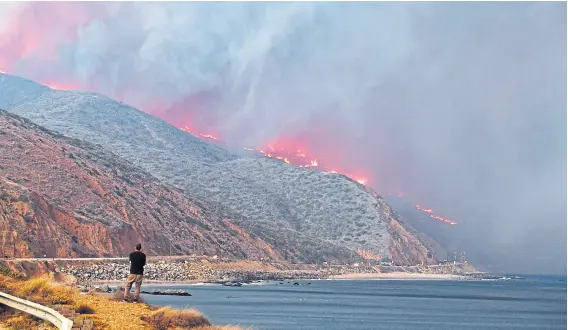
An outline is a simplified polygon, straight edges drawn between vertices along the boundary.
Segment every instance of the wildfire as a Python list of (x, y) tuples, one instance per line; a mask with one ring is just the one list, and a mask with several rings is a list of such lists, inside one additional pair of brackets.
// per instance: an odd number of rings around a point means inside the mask
[(416, 209), (423, 212), (428, 213), (431, 218), (436, 219), (442, 221), (451, 225), (456, 225), (457, 223), (449, 219), (439, 216), (435, 215), (432, 209), (428, 208), (428, 209), (423, 208), (419, 205), (415, 205)]
[(271, 143), (265, 148), (257, 148), (253, 149), (249, 148), (245, 148), (245, 150), (254, 151), (258, 152), (267, 157), (281, 160), (289, 164), (293, 164), (299, 167), (318, 167), (318, 163), (316, 159), (311, 160), (307, 159), (305, 153), (298, 149), (294, 152), (287, 152), (284, 148), (280, 148), (274, 147)]
[[(295, 143), (288, 141), (277, 141), (277, 142), (269, 144), (264, 148), (244, 148), (245, 150), (259, 153), (266, 157), (277, 159), (287, 164), (293, 165), (304, 168), (316, 168), (327, 173), (338, 174), (342, 174), (361, 184), (366, 186), (370, 184), (369, 180), (366, 178), (349, 174), (344, 171), (339, 171), (335, 169), (331, 169), (326, 165), (315, 159), (311, 159), (306, 156), (306, 152), (296, 148), (292, 148)], [(199, 133), (187, 126), (182, 126), (179, 129), (200, 138), (207, 140), (212, 140), (217, 143), (224, 142), (217, 136), (210, 133)], [(430, 217), (455, 226), (458, 223), (443, 217), (435, 215), (432, 209), (425, 209), (416, 204), (416, 209), (428, 213)], [(47, 83), (46, 86), (54, 90), (75, 90), (78, 88), (72, 84)], [(8, 73), (6, 69), (0, 67), (0, 73), (4, 74)], [(361, 251), (361, 255), (368, 255), (367, 251)], [(398, 192), (395, 196), (402, 197), (402, 193)], [(276, 145), (282, 145), (278, 148)], [(290, 152), (291, 148), (295, 150)]]
[(71, 90), (77, 90), (78, 88), (74, 84), (56, 83), (45, 83), (47, 84), (43, 84), (51, 89), (56, 90), (68, 91)]
[[(271, 144), (270, 144), (265, 148), (243, 148), (248, 151), (255, 151), (260, 153), (264, 156), (270, 158), (277, 159), (289, 164), (304, 168), (316, 168), (328, 173), (338, 174), (338, 171), (329, 169), (327, 165), (323, 164), (316, 159), (310, 159), (306, 157), (306, 153), (300, 149), (297, 149), (293, 152), (289, 152), (282, 148), (278, 148)], [(368, 179), (342, 172), (342, 174), (363, 185), (368, 185)]]
[(59, 90), (62, 88), (60, 88), (56, 85), (51, 85), (47, 84), (49, 85), (45, 85), (51, 89), (55, 90)]
[(210, 134), (199, 134), (201, 137), (209, 139), (218, 140), (219, 140), (218, 138)]
[[(53, 82), (50, 82), (46, 83), (41, 83), (44, 85), (54, 90), (67, 90), (65, 91), (72, 90), (77, 90), (78, 88), (75, 84), (65, 83), (57, 82), (59, 83)], [(9, 74), (8, 70), (2, 67), (0, 67), (0, 74)]]
[(184, 131), (193, 135), (200, 138), (218, 141), (220, 141), (220, 140), (217, 136), (207, 133), (201, 133), (195, 132), (188, 127), (189, 126), (185, 126), (183, 127), (179, 127), (180, 130)]

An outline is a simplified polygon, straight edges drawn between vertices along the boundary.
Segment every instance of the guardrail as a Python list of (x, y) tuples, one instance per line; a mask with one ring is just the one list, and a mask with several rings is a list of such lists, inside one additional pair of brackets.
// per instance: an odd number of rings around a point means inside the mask
[(59, 330), (72, 330), (73, 322), (58, 312), (52, 309), (42, 305), (29, 301), (1, 292), (0, 293), (0, 304), (3, 304), (15, 309), (22, 311), (49, 322), (56, 326)]

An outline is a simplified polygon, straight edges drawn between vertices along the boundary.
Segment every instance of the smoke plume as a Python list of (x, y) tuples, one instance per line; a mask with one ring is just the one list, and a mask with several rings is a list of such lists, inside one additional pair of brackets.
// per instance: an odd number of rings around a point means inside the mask
[(0, 67), (8, 72), (60, 88), (89, 90), (106, 94), (179, 126), (187, 126), (215, 134), (240, 146), (258, 147), (280, 141), (346, 171), (362, 173), (379, 192), (402, 192), (405, 196), (458, 221), (455, 234), (467, 249), (486, 264), (502, 264), (507, 270), (525, 272), (566, 272), (566, 3), (176, 3), (158, 2), (88, 3), (40, 2), (0, 5)]

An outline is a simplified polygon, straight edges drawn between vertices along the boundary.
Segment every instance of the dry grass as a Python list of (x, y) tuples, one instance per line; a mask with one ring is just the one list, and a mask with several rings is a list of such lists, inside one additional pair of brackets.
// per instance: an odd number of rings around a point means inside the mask
[(33, 300), (43, 304), (67, 304), (72, 302), (73, 290), (61, 284), (54, 283), (47, 277), (40, 277), (38, 278), (34, 278), (26, 281), (16, 289), (16, 293), (20, 296), (35, 299)]
[[(123, 300), (124, 296), (124, 290), (116, 290), (109, 299), (119, 302)], [(129, 302), (133, 302), (134, 298), (132, 294), (130, 293), (127, 298)], [(145, 303), (142, 297), (140, 296), (139, 295), (137, 302), (138, 303)]]
[[(180, 311), (168, 308), (156, 308), (140, 303), (133, 303), (119, 302), (112, 300), (107, 297), (95, 294), (77, 295), (75, 302), (76, 304), (89, 306), (94, 310), (95, 314), (87, 316), (96, 323), (96, 329), (109, 330), (121, 329), (122, 330), (142, 330), (175, 329), (226, 330), (241, 330), (240, 328), (228, 327), (206, 326), (210, 324), (203, 316), (196, 311), (192, 310), (186, 310)], [(188, 324), (198, 324), (198, 322), (208, 322), (190, 327), (184, 327)], [(163, 328), (164, 324), (169, 327)]]
[[(96, 293), (80, 294), (75, 290), (60, 284), (52, 282), (50, 277), (43, 277), (26, 280), (20, 280), (0, 275), (0, 290), (38, 303), (47, 305), (57, 303), (71, 304), (83, 318), (92, 320), (95, 324), (96, 329), (107, 330), (144, 330), (177, 329), (222, 330), (240, 330), (239, 328), (211, 326), (208, 320), (195, 310), (177, 310), (169, 308), (154, 308), (143, 303), (130, 303), (117, 301), (110, 296)], [(26, 329), (20, 318), (16, 318), (12, 321), (14, 329)], [(43, 329), (37, 323), (30, 329)], [(8, 319), (3, 319), (1, 323), (8, 325)], [(25, 324), (33, 324), (29, 322)]]
[(0, 288), (6, 290), (10, 293), (19, 297), (30, 300), (42, 304), (50, 305), (55, 304), (66, 304), (71, 303), (74, 292), (75, 291), (61, 284), (55, 283), (52, 280), (49, 276), (44, 276), (27, 280), (19, 280), (3, 276), (0, 276)]
[(152, 311), (148, 305), (143, 304), (120, 302), (111, 299), (107, 296), (96, 294), (88, 294), (84, 295), (76, 295), (74, 301), (76, 306), (87, 306), (93, 310), (95, 314), (85, 315), (95, 323), (96, 329), (107, 330), (121, 329), (128, 330), (150, 330), (152, 329), (147, 322), (143, 321), (142, 317), (151, 315)]
[(57, 328), (41, 320), (35, 318), (27, 314), (11, 312), (6, 312), (0, 317), (0, 321), (5, 325), (6, 329), (15, 330), (53, 330), (57, 329)]
[(149, 316), (142, 318), (155, 330), (163, 330), (180, 328), (183, 329), (193, 329), (197, 327), (210, 326), (210, 324), (208, 320), (195, 310), (188, 310), (180, 311), (167, 307), (163, 307), (154, 312)]

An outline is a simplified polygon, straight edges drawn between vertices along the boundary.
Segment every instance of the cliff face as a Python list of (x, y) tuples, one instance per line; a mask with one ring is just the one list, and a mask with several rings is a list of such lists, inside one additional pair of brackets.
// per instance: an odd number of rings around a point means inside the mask
[[(113, 248), (108, 229), (101, 224), (97, 223), (90, 224), (81, 222), (63, 210), (56, 207), (40, 195), (22, 186), (4, 178), (0, 178), (0, 230), (2, 234), (0, 238), (1, 249), (4, 255), (20, 257), (45, 256), (83, 256), (110, 255), (117, 250)], [(124, 242), (134, 244), (134, 242)]]
[(388, 248), (390, 257), (394, 265), (428, 265), (437, 263), (435, 256), (428, 247), (430, 245), (428, 241), (424, 240), (424, 235), (416, 230), (410, 225), (402, 220), (392, 209), (388, 203), (380, 196), (376, 192), (369, 188), (365, 188), (366, 192), (376, 200), (375, 206), (377, 211), (386, 224), (387, 230), (390, 237)]
[(114, 256), (127, 254), (136, 242), (142, 242), (149, 254), (200, 254), (280, 260), (280, 255), (261, 239), (250, 234), (229, 220), (216, 215), (214, 204), (209, 205), (189, 199), (182, 191), (163, 184), (153, 177), (103, 149), (81, 141), (69, 139), (46, 130), (24, 119), (0, 110), (0, 246), (5, 254), (11, 256)]

